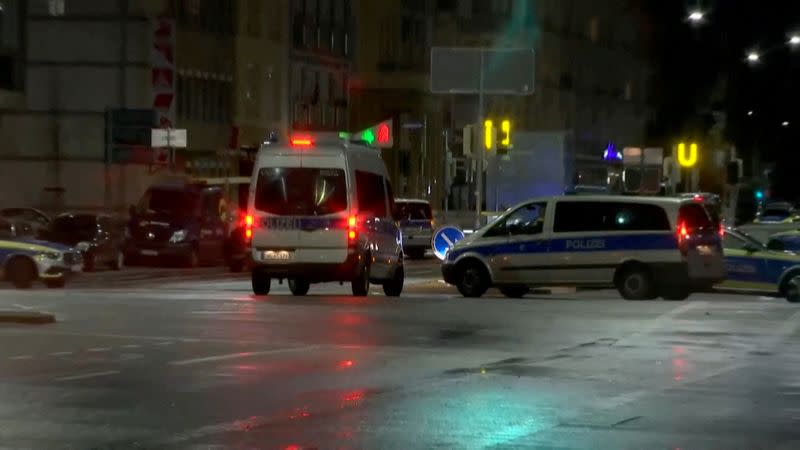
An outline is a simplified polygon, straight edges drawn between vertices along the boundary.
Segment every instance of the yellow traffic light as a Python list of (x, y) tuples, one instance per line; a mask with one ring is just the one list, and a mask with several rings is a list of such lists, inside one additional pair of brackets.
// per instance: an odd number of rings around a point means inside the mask
[(504, 134), (500, 144), (505, 147), (510, 147), (511, 143), (510, 137), (511, 125), (510, 121), (506, 119), (501, 122), (501, 129)]
[(680, 166), (688, 168), (693, 167), (697, 163), (698, 157), (698, 145), (695, 143), (691, 143), (689, 146), (689, 155), (686, 154), (686, 144), (682, 142), (678, 144), (677, 160)]
[(486, 150), (491, 150), (493, 146), (493, 122), (490, 120), (485, 120), (484, 125), (484, 144)]

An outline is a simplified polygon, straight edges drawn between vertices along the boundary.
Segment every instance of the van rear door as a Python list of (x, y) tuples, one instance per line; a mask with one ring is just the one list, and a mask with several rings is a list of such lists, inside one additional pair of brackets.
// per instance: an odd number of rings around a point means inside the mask
[(725, 272), (719, 227), (714, 222), (706, 210), (701, 204), (694, 202), (681, 204), (678, 215), (678, 234), (679, 246), (688, 264), (688, 273), (690, 281), (698, 279), (713, 279), (720, 280), (724, 278)]
[(333, 263), (344, 262), (347, 256), (347, 221), (348, 207), (347, 184), (344, 158), (340, 157), (309, 156), (279, 157), (270, 158), (268, 166), (259, 168), (254, 198), (255, 224), (253, 231), (253, 247), (258, 251), (266, 251), (264, 259), (297, 263)]

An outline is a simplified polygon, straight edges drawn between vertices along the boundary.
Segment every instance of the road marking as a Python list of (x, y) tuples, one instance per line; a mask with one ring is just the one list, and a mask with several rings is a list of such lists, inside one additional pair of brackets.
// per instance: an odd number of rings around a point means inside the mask
[(55, 352), (49, 354), (52, 356), (67, 356), (73, 354), (73, 352), (65, 351), (63, 352)]
[(88, 373), (77, 375), (62, 377), (58, 377), (54, 379), (57, 381), (65, 381), (78, 380), (98, 377), (112, 375), (120, 373), (119, 371), (115, 370), (99, 372)]
[(154, 345), (163, 346), (171, 345), (174, 343), (170, 341), (165, 341), (163, 342), (159, 342)]
[(222, 361), (234, 359), (244, 358), (274, 354), (297, 352), (305, 351), (319, 348), (319, 345), (310, 345), (308, 346), (295, 347), (248, 352), (240, 352), (236, 353), (189, 359), (172, 361), (168, 364), (176, 366), (182, 366), (209, 362)]
[(123, 345), (122, 348), (127, 348), (131, 349), (140, 348), (140, 345), (136, 344), (125, 344), (127, 345)]
[(86, 351), (93, 352), (103, 352), (110, 351), (111, 349), (111, 347), (97, 347), (93, 348), (90, 348)]
[(16, 356), (10, 357), (11, 360), (24, 360), (33, 359), (33, 356), (31, 355), (20, 355)]
[(27, 306), (15, 303), (15, 304), (11, 305), (20, 309), (26, 310), (30, 310), (34, 308), (34, 307)]

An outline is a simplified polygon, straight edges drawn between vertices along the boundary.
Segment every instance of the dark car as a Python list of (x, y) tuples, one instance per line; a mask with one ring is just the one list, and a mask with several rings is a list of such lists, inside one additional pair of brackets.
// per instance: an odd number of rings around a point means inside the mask
[(192, 267), (205, 263), (215, 263), (222, 260), (227, 227), (225, 220), (225, 205), (221, 188), (194, 183), (169, 183), (149, 187), (137, 205), (131, 207), (128, 228), (128, 236), (125, 243), (125, 256), (127, 260), (138, 262), (176, 262), (184, 266)]
[(10, 239), (19, 238), (32, 237), (36, 234), (31, 224), (25, 221), (13, 221), (0, 217), (0, 233), (5, 239), (12, 238)]
[(49, 241), (71, 246), (76, 248), (82, 254), (84, 271), (92, 271), (102, 266), (108, 267), (114, 270), (120, 270), (123, 265), (123, 246), (124, 240), (122, 224), (107, 215), (86, 213), (65, 213), (54, 218), (46, 229), (42, 233), (42, 237)]

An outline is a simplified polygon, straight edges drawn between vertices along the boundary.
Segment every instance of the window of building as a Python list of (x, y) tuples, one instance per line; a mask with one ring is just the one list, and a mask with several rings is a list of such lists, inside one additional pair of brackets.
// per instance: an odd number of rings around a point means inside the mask
[(54, 16), (61, 16), (65, 15), (65, 0), (48, 0), (48, 11), (49, 15)]
[(356, 170), (355, 174), (356, 178), (356, 187), (359, 213), (373, 217), (387, 217), (386, 193), (383, 177), (379, 175)]
[(262, 20), (261, 7), (263, 3), (262, 0), (248, 0), (247, 5), (246, 32), (249, 36), (256, 37), (261, 37), (261, 24)]

